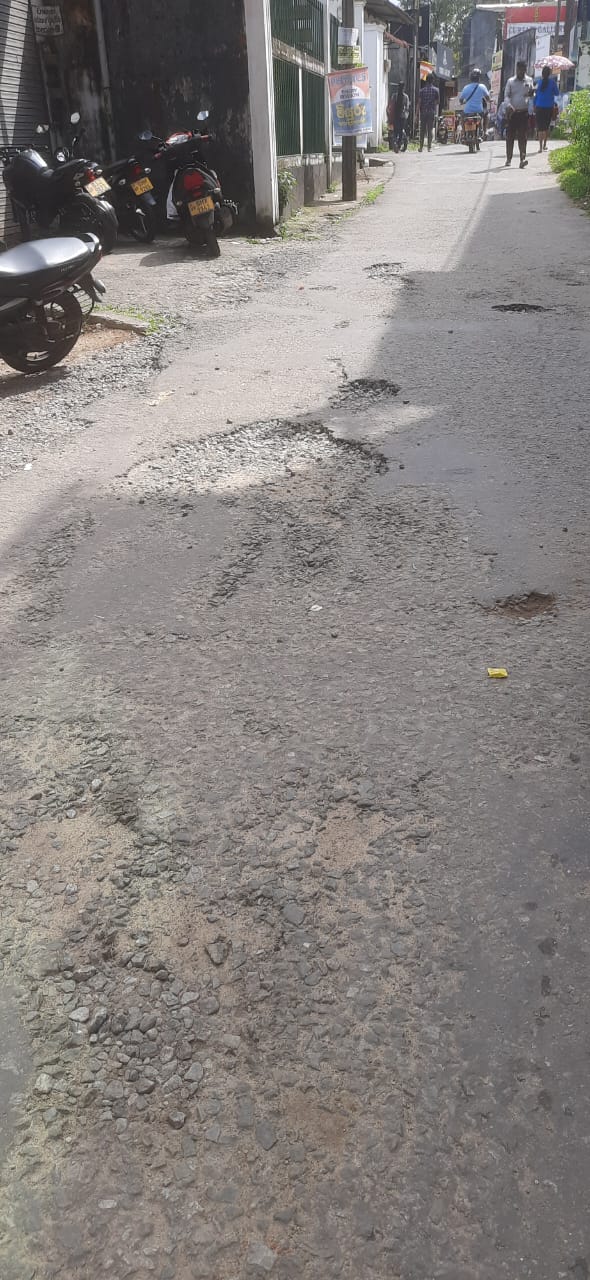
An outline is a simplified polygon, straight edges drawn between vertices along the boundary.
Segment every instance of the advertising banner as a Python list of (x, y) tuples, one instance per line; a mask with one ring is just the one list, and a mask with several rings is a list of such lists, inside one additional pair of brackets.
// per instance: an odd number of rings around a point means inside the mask
[(363, 135), (372, 132), (372, 107), (370, 95), (369, 71), (367, 67), (361, 67), (331, 73), (328, 77), (328, 81), (334, 132), (337, 137), (349, 137)]
[(357, 66), (361, 64), (361, 54), (358, 29), (339, 27), (338, 32), (338, 66)]

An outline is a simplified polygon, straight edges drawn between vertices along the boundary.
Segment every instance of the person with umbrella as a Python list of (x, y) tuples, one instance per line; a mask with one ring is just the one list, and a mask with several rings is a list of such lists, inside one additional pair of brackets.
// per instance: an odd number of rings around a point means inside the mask
[(559, 94), (559, 87), (555, 78), (551, 76), (551, 68), (549, 64), (545, 64), (542, 68), (542, 74), (536, 84), (535, 95), (535, 110), (537, 126), (537, 134), (539, 142), (539, 152), (547, 150), (547, 140), (557, 98)]

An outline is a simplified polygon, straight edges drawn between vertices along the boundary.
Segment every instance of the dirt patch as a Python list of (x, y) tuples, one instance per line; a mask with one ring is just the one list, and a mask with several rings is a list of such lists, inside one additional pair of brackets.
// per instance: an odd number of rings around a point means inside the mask
[[(105, 351), (129, 343), (136, 343), (138, 339), (137, 335), (129, 331), (115, 330), (97, 323), (88, 328), (84, 328), (80, 337), (72, 352), (67, 357), (68, 366), (76, 365)], [(4, 388), (9, 389), (11, 384), (16, 380), (23, 383), (26, 377), (27, 384), (34, 390), (37, 380), (0, 366), (0, 393)]]
[(552, 593), (544, 593), (536, 591), (532, 591), (521, 596), (513, 595), (497, 601), (490, 607), (486, 611), (518, 619), (530, 619), (546, 613), (555, 612), (556, 606), (556, 596)]

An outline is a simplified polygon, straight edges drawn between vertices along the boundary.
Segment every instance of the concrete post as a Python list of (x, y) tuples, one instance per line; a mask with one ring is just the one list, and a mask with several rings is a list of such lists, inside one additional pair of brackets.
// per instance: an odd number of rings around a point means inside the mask
[(332, 183), (333, 153), (331, 110), (327, 77), (331, 70), (331, 51), (330, 47), (331, 25), (330, 5), (329, 0), (325, 0), (324, 7), (324, 62), (326, 78), (325, 89), (325, 118), (326, 122), (325, 130), (326, 166), (327, 184), (329, 188)]
[(257, 221), (268, 229), (275, 226), (279, 219), (273, 69), (270, 0), (244, 0), (248, 63), (250, 112), (255, 202)]

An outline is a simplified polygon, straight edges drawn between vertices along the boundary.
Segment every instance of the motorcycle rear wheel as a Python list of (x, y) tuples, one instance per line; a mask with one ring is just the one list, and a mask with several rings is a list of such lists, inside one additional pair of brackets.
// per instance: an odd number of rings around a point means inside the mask
[(117, 238), (117, 220), (110, 212), (111, 206), (101, 208), (101, 201), (83, 194), (77, 196), (64, 210), (60, 218), (60, 229), (65, 233), (75, 234), (77, 230), (96, 234), (101, 242), (104, 256), (111, 253), (115, 246)]
[(218, 258), (221, 252), (217, 236), (213, 228), (202, 228), (194, 225), (189, 220), (185, 225), (185, 234), (189, 244), (193, 247), (206, 247), (208, 251), (208, 256), (212, 258)]
[(22, 346), (5, 344), (0, 330), (0, 357), (12, 368), (24, 374), (41, 373), (54, 366), (66, 357), (75, 345), (80, 335), (83, 319), (83, 313), (76, 297), (67, 291), (57, 300), (44, 307), (48, 334), (44, 334), (41, 329), (37, 329), (38, 344), (32, 334)]

